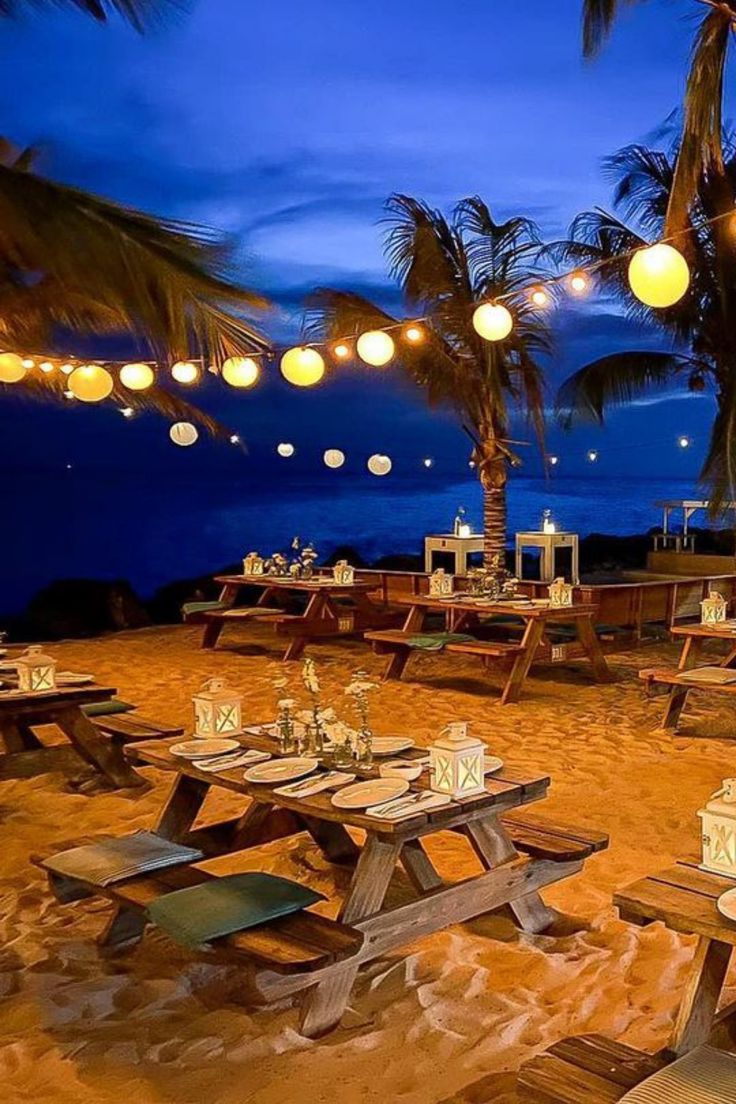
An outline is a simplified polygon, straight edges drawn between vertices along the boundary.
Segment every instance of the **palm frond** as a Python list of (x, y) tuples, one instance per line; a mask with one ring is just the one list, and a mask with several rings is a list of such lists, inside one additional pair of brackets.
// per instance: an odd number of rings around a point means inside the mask
[(112, 14), (117, 14), (141, 33), (147, 25), (155, 23), (173, 12), (181, 11), (188, 7), (189, 0), (0, 0), (0, 17), (18, 17), (36, 10), (42, 10), (46, 8), (75, 9), (101, 22), (107, 22)]
[(691, 359), (673, 353), (640, 351), (619, 353), (603, 357), (581, 368), (565, 381), (558, 393), (556, 402), (557, 414), (566, 429), (578, 422), (592, 422), (603, 425), (605, 409), (626, 404), (649, 390), (671, 382), (673, 375), (692, 367)]
[(632, 4), (640, 0), (584, 0), (583, 9), (583, 49), (585, 57), (591, 57), (598, 53), (603, 43), (608, 36), (615, 20), (624, 4)]

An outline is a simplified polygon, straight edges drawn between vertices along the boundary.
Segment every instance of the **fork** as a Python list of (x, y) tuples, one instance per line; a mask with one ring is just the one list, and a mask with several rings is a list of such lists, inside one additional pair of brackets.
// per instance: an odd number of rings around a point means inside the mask
[(336, 771), (327, 771), (324, 775), (312, 776), (308, 779), (302, 782), (297, 783), (289, 787), (283, 787), (288, 790), (288, 796), (298, 796), (301, 792), (309, 789), (317, 783), (324, 785), (328, 780), (334, 783), (343, 778), (342, 772)]
[(369, 810), (371, 814), (381, 816), (389, 812), (393, 813), (398, 809), (414, 804), (426, 796), (429, 791), (425, 790), (420, 790), (373, 807)]

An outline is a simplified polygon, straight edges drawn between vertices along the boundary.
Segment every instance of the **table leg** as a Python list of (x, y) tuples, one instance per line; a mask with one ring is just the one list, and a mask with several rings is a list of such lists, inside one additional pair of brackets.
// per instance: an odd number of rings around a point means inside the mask
[[(519, 856), (513, 843), (495, 814), (467, 825), (466, 832), (475, 851), (485, 868), (491, 870)], [(508, 904), (519, 926), (525, 931), (532, 933), (543, 932), (555, 919), (555, 913), (545, 905), (539, 893), (535, 891)]]
[(522, 687), (530, 668), (537, 650), (544, 636), (544, 622), (540, 619), (531, 619), (527, 622), (521, 644), (523, 650), (518, 653), (508, 677), (502, 693), (501, 700), (502, 705), (518, 701)]
[(664, 715), (661, 727), (664, 729), (676, 729), (685, 706), (691, 687), (687, 686), (676, 685), (671, 687), (668, 697)]
[(728, 969), (732, 947), (728, 944), (700, 936), (694, 958), (686, 984), (675, 1025), (670, 1048), (678, 1057), (707, 1042), (714, 1025), (714, 1020), (720, 996)]
[(210, 783), (181, 774), (177, 775), (154, 829), (157, 834), (173, 842), (182, 843), (190, 831), (203, 805), (210, 787)]
[(405, 869), (407, 874), (415, 889), (421, 894), (442, 887), (444, 883), (427, 854), (420, 840), (413, 839), (406, 841), (401, 852), (401, 862)]
[[(324, 616), (327, 608), (325, 595), (317, 592), (311, 595), (304, 614), (304, 619), (319, 619)], [(296, 660), (301, 656), (309, 639), (308, 635), (294, 636), (288, 644), (283, 657), (284, 661)]]
[(684, 641), (680, 657), (678, 663), (678, 670), (685, 670), (696, 665), (696, 662), (702, 647), (702, 638), (690, 637), (686, 637)]
[(64, 733), (80, 755), (84, 759), (117, 788), (138, 787), (148, 787), (146, 780), (132, 768), (125, 758), (121, 747), (101, 735), (93, 723), (77, 706), (65, 708), (54, 715), (53, 721)]
[[(202, 649), (210, 650), (215, 648), (224, 627), (224, 620), (220, 618), (216, 618), (205, 622), (202, 641)], [(233, 608), (238, 592), (238, 587), (231, 584), (226, 584), (222, 589), (218, 600), (227, 608)]]
[(596, 633), (592, 615), (576, 619), (576, 625), (578, 640), (585, 651), (591, 664), (596, 681), (600, 683), (608, 683), (613, 680), (613, 676), (609, 668)]
[[(367, 838), (355, 871), (348, 894), (340, 910), (339, 919), (348, 924), (378, 911), (382, 905), (401, 852), (401, 843), (391, 842), (371, 834)], [(327, 1033), (339, 1023), (346, 1008), (359, 966), (348, 961), (337, 966), (309, 992), (303, 1003), (301, 1017), (301, 1030), (306, 1036), (314, 1038)]]
[[(400, 679), (408, 662), (411, 652), (408, 647), (402, 647), (389, 655), (384, 675), (384, 680)], [(408, 612), (402, 628), (404, 632), (420, 632), (424, 625), (426, 614), (425, 608), (421, 606), (411, 606)]]

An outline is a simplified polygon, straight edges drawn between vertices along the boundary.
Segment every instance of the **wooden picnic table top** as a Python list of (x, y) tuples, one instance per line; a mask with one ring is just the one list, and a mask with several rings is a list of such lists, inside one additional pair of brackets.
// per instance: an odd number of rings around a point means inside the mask
[(224, 586), (259, 586), (265, 588), (275, 588), (312, 593), (326, 592), (332, 594), (345, 594), (366, 593), (380, 588), (380, 582), (358, 581), (348, 584), (339, 584), (330, 576), (320, 576), (310, 579), (294, 579), (286, 576), (250, 575), (224, 575), (215, 577), (215, 583)]
[(693, 638), (736, 639), (736, 620), (731, 620), (712, 625), (706, 625), (699, 623), (680, 625), (673, 625), (670, 630), (673, 635)]
[(641, 925), (661, 920), (669, 929), (680, 933), (700, 935), (736, 946), (736, 923), (731, 923), (718, 912), (716, 902), (725, 891), (736, 889), (736, 880), (700, 869), (696, 859), (679, 861), (675, 865), (655, 874), (646, 877), (614, 893), (614, 903), (625, 921)]
[(566, 621), (596, 613), (596, 605), (578, 603), (567, 607), (552, 607), (547, 604), (542, 605), (526, 604), (522, 602), (488, 600), (482, 602), (464, 595), (442, 598), (431, 597), (427, 595), (401, 596), (394, 598), (395, 603), (402, 606), (421, 607), (439, 610), (448, 609), (499, 615), (504, 614), (517, 616), (524, 619)]
[[(192, 762), (173, 755), (170, 749), (177, 739), (160, 739), (130, 744), (125, 748), (126, 757), (135, 762), (182, 774), (210, 785), (222, 787), (259, 801), (288, 809), (304, 816), (338, 823), (390, 836), (412, 835), (416, 836), (451, 828), (496, 810), (500, 812), (544, 798), (550, 782), (549, 776), (532, 774), (505, 767), (485, 780), (485, 792), (412, 817), (391, 821), (368, 815), (364, 811), (339, 809), (332, 804), (330, 792), (302, 798), (285, 796), (274, 791), (287, 783), (278, 782), (274, 786), (244, 781), (244, 767), (214, 773), (199, 770)], [(239, 739), (242, 746), (267, 751), (279, 758), (276, 740), (272, 736), (243, 734)], [(409, 787), (414, 791), (429, 789), (429, 775), (425, 773)], [(356, 781), (378, 777), (378, 771), (376, 767), (367, 770), (349, 771), (358, 774)], [(427, 748), (416, 748), (391, 758), (416, 758), (427, 753)]]
[(23, 692), (13, 689), (0, 691), (0, 714), (11, 714), (15, 712), (42, 711), (81, 705), (87, 703), (107, 700), (115, 696), (117, 689), (94, 684), (58, 687), (52, 690), (39, 692)]

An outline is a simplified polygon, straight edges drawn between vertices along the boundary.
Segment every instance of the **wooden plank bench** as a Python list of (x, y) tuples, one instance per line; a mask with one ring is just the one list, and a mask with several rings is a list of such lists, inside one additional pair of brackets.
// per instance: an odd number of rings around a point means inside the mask
[(593, 829), (565, 825), (521, 812), (506, 814), (502, 819), (503, 826), (518, 850), (534, 858), (543, 859), (555, 862), (566, 862), (587, 859), (590, 855), (605, 850), (609, 843), (609, 835)]
[(114, 743), (122, 744), (151, 739), (181, 736), (184, 730), (182, 726), (176, 726), (143, 717), (137, 714), (118, 713), (118, 714), (95, 716), (90, 718), (97, 729), (103, 734), (111, 738)]
[(614, 1104), (628, 1092), (667, 1065), (668, 1059), (660, 1055), (650, 1055), (599, 1035), (583, 1035), (562, 1040), (520, 1067), (516, 1089), (520, 1099), (535, 1104)]
[[(360, 949), (364, 936), (350, 926), (312, 912), (305, 910), (214, 941), (210, 948), (199, 952), (207, 957), (230, 963), (234, 961), (280, 974), (297, 974), (319, 970), (350, 957)], [(157, 898), (178, 889), (200, 884), (220, 875), (186, 864), (130, 879), (105, 888), (79, 879), (62, 878), (46, 868), (46, 857), (35, 855), (31, 860), (47, 872), (52, 891), (61, 903), (70, 903), (94, 896), (106, 897), (116, 907), (99, 939), (99, 946), (112, 950), (140, 942), (148, 922), (145, 909)]]
[[(409, 642), (417, 636), (431, 636), (432, 634), (419, 631), (409, 631), (398, 629), (370, 631), (364, 634), (364, 639), (372, 643), (375, 655), (392, 655), (396, 662), (389, 665), (384, 675), (385, 679), (399, 677), (412, 653), (427, 654), (439, 654), (433, 650), (416, 647)], [(493, 659), (516, 658), (523, 650), (521, 643), (514, 642), (473, 640), (464, 642), (446, 643), (442, 650), (447, 652), (474, 655), (479, 657), (485, 662)]]
[(669, 686), (670, 690), (661, 726), (664, 729), (676, 729), (689, 695), (692, 691), (708, 693), (725, 696), (736, 696), (736, 682), (720, 684), (694, 681), (686, 677), (689, 672), (670, 668), (646, 668), (639, 671), (639, 678), (644, 682), (649, 693), (655, 685)]

